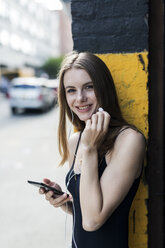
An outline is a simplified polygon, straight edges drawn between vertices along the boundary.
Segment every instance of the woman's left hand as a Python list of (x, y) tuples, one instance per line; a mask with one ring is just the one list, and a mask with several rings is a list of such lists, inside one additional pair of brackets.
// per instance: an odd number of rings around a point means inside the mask
[(100, 143), (105, 137), (106, 132), (107, 132), (110, 121), (110, 114), (104, 111), (100, 111), (102, 112), (96, 112), (96, 113), (92, 115), (91, 119), (89, 119), (86, 121), (86, 125), (84, 130), (82, 134), (81, 141), (83, 148), (92, 149), (97, 149), (98, 144), (100, 144)]

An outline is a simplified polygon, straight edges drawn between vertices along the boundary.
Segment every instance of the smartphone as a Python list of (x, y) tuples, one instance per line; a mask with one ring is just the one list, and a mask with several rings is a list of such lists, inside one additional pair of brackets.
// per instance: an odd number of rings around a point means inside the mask
[[(53, 197), (55, 197), (56, 199), (56, 197), (61, 195), (65, 193), (56, 189), (41, 182), (29, 181), (30, 180), (26, 181), (30, 184), (31, 184), (37, 187), (42, 188), (46, 191), (44, 192), (53, 191), (54, 192)], [(68, 193), (67, 196), (69, 196)]]

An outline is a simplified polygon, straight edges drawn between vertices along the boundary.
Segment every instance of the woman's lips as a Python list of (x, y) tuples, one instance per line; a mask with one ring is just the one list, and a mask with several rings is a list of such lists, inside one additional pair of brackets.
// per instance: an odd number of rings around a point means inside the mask
[(76, 106), (76, 109), (80, 112), (88, 112), (90, 109), (92, 105), (85, 105), (83, 106)]

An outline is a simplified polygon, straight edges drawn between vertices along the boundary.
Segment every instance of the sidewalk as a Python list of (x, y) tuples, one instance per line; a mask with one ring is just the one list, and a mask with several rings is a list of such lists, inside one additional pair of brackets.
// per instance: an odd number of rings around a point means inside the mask
[(27, 180), (41, 181), (45, 177), (49, 178), (56, 181), (61, 185), (63, 190), (65, 190), (65, 176), (68, 170), (68, 165), (58, 168), (59, 155), (57, 147), (57, 136), (58, 114), (58, 109), (56, 108), (47, 113), (30, 117), (26, 115), (14, 117), (10, 115), (4, 120), (4, 116), (2, 117), (1, 113), (9, 111), (6, 100), (0, 97), (0, 159), (0, 180), (1, 184), (0, 197), (1, 201), (0, 208), (0, 247), (7, 248), (67, 248), (68, 244), (71, 239), (72, 221), (72, 216), (67, 216), (67, 231), (66, 235), (67, 243), (67, 247), (65, 240), (65, 231), (66, 215), (61, 209), (57, 209), (51, 206), (44, 198), (44, 196), (38, 194), (38, 189), (27, 183)]

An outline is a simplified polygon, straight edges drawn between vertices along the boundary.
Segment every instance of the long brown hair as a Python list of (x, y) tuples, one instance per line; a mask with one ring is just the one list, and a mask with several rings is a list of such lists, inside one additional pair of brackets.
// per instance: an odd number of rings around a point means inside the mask
[(82, 131), (85, 127), (85, 123), (82, 121), (73, 113), (73, 118), (69, 107), (67, 103), (65, 92), (64, 83), (64, 76), (66, 71), (72, 68), (83, 69), (89, 74), (93, 83), (94, 89), (99, 106), (109, 113), (111, 117), (108, 133), (107, 132), (104, 139), (98, 146), (98, 152), (100, 157), (113, 148), (115, 140), (119, 133), (122, 127), (126, 126), (130, 126), (134, 129), (137, 129), (125, 121), (122, 115), (119, 105), (115, 87), (111, 74), (109, 70), (103, 61), (95, 55), (89, 52), (85, 52), (79, 53), (74, 51), (67, 55), (62, 64), (61, 69), (59, 73), (59, 99), (60, 115), (59, 126), (58, 131), (59, 151), (62, 157), (61, 166), (68, 158), (68, 147), (67, 143), (66, 120), (66, 114), (73, 124), (78, 131)]

